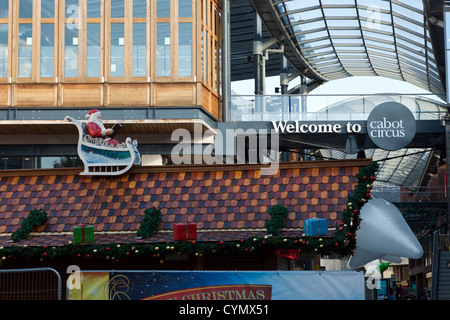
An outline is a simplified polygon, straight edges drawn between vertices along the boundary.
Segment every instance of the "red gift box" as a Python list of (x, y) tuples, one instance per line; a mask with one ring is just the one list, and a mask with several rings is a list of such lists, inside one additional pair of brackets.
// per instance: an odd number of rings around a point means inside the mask
[(196, 240), (197, 238), (197, 228), (196, 223), (175, 223), (174, 226), (174, 236), (175, 240)]

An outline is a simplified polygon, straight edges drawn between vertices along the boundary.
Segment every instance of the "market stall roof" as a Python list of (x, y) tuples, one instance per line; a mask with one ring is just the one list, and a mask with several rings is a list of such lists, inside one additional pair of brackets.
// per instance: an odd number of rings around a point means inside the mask
[[(250, 237), (262, 237), (268, 234), (265, 224), (269, 217), (267, 210), (276, 203), (287, 207), (289, 213), (280, 235), (287, 237), (301, 237), (303, 230), (302, 220), (315, 217), (327, 219), (330, 238), (336, 225), (342, 218), (342, 212), (357, 181), (357, 175), (361, 169), (372, 162), (368, 159), (320, 161), (289, 163), (280, 163), (280, 169), (276, 174), (268, 176), (261, 175), (261, 165), (180, 166), (144, 167), (133, 168), (125, 175), (113, 177), (80, 176), (81, 169), (0, 171), (0, 248), (14, 246), (64, 246), (73, 240), (73, 227), (82, 224), (95, 226), (95, 244), (124, 243), (161, 243), (174, 241), (174, 224), (193, 222), (197, 225), (199, 242), (236, 241)], [(43, 230), (32, 232), (29, 237), (19, 242), (11, 242), (11, 235), (20, 228), (22, 220), (34, 209), (42, 209), (48, 213), (48, 219)], [(162, 229), (149, 238), (137, 238), (137, 232), (144, 216), (144, 210), (153, 206), (161, 210), (162, 220)]]

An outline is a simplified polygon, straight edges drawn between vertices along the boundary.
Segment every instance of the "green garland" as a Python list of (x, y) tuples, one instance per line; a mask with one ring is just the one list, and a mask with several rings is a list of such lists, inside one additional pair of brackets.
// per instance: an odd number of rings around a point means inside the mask
[(347, 206), (344, 208), (342, 221), (338, 227), (333, 240), (335, 247), (335, 251), (347, 256), (353, 254), (356, 247), (356, 232), (359, 227), (361, 221), (360, 214), (361, 209), (367, 201), (371, 199), (370, 193), (373, 187), (373, 183), (376, 179), (376, 174), (378, 170), (379, 166), (377, 162), (372, 162), (371, 164), (361, 169), (357, 176), (357, 184), (353, 193), (353, 195), (348, 198)]
[(137, 237), (148, 238), (152, 236), (152, 235), (158, 231), (158, 227), (162, 222), (162, 216), (160, 210), (156, 208), (154, 206), (150, 209), (145, 209), (144, 214), (145, 214), (143, 219), (137, 232)]
[(335, 254), (346, 256), (352, 255), (356, 247), (356, 231), (360, 223), (359, 213), (363, 205), (371, 198), (370, 194), (378, 167), (378, 163), (374, 162), (361, 170), (357, 176), (357, 184), (352, 196), (348, 197), (348, 202), (343, 211), (343, 218), (335, 233), (334, 237), (311, 237), (303, 235), (295, 238), (288, 238), (280, 236), (272, 236), (252, 237), (235, 241), (204, 242), (190, 241), (138, 244), (134, 243), (118, 244), (78, 244), (68, 243), (67, 245), (51, 247), (45, 246), (38, 247), (20, 246), (0, 247), (0, 257), (4, 260), (14, 258), (37, 258), (41, 260), (69, 256), (83, 258), (102, 258), (115, 261), (131, 256), (152, 256), (160, 260), (166, 255), (177, 253), (199, 256), (208, 255), (237, 254), (243, 254), (268, 248), (281, 249), (299, 249), (303, 251), (317, 252), (324, 255)]
[(18, 242), (22, 240), (27, 238), (29, 234), (35, 226), (39, 226), (45, 224), (48, 218), (48, 213), (40, 209), (38, 210), (36, 209), (31, 211), (27, 217), (22, 220), (20, 228), (15, 231), (11, 236), (11, 238), (14, 242)]
[(276, 235), (279, 233), (279, 229), (283, 227), (285, 224), (285, 220), (288, 216), (288, 212), (287, 208), (281, 205), (276, 205), (270, 208), (269, 207), (268, 213), (271, 218), (269, 219), (271, 220), (266, 221), (265, 225), (269, 234), (273, 234)]

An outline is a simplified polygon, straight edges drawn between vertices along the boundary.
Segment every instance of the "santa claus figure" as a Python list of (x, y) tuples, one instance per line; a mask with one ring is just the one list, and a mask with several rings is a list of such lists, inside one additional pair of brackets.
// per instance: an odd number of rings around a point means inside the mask
[(96, 109), (93, 109), (85, 116), (89, 118), (87, 125), (87, 132), (90, 136), (94, 138), (98, 138), (100, 137), (105, 140), (114, 145), (115, 146), (117, 146), (118, 142), (118, 141), (109, 137), (111, 135), (115, 132), (111, 129), (106, 129), (102, 122), (100, 121), (102, 120), (100, 111)]

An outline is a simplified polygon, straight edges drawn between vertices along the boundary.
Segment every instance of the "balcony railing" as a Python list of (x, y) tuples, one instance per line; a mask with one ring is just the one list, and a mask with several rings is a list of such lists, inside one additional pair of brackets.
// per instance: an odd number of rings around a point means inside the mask
[(409, 203), (410, 202), (447, 202), (448, 194), (446, 186), (425, 186), (421, 187), (415, 186), (405, 186), (401, 187), (389, 184), (383, 184), (379, 183), (372, 188), (371, 194), (377, 197), (382, 198), (388, 201), (395, 202)]
[(374, 107), (384, 102), (393, 101), (398, 102), (408, 107), (413, 113), (416, 119), (443, 119), (447, 114), (444, 102), (434, 95), (430, 94), (405, 95), (401, 94), (381, 94), (359, 95), (319, 95), (310, 94), (306, 95), (231, 95), (231, 121), (266, 121), (277, 120), (322, 121), (326, 120), (337, 121), (366, 120), (369, 114)]

